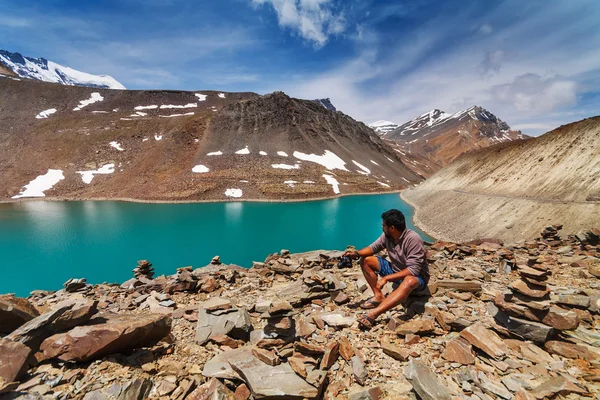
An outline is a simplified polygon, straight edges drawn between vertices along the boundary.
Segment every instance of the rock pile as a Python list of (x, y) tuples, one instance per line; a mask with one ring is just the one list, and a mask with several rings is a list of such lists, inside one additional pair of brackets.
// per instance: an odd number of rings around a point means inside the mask
[(139, 260), (138, 263), (137, 267), (132, 270), (134, 274), (135, 278), (140, 278), (142, 277), (148, 279), (152, 279), (154, 275), (154, 268), (152, 268), (152, 264), (147, 260)]
[(202, 268), (181, 267), (172, 276), (137, 277), (121, 285), (88, 285), (85, 291), (34, 292), (27, 300), (0, 295), (0, 331), (10, 333), (0, 340), (0, 391), (12, 391), (7, 398), (66, 399), (261, 399), (334, 399), (338, 400), (387, 399), (573, 399), (600, 395), (600, 312), (600, 248), (578, 237), (560, 238), (553, 232), (534, 241), (508, 244), (489, 238), (466, 243), (437, 242), (428, 248), (432, 278), (428, 290), (413, 294), (403, 306), (383, 314), (371, 331), (359, 330), (354, 304), (372, 295), (356, 263), (350, 268), (337, 268), (341, 252), (316, 251), (294, 255), (284, 250), (247, 269), (213, 262)]

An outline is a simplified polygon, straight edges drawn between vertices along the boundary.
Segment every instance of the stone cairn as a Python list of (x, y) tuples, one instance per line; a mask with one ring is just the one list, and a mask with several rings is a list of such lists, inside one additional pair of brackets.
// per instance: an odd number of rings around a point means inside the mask
[(138, 265), (137, 267), (133, 269), (134, 277), (140, 279), (138, 278), (144, 277), (142, 278), (152, 279), (154, 275), (154, 268), (152, 268), (152, 264), (147, 260), (140, 260), (138, 261)]
[(510, 294), (500, 294), (495, 297), (494, 304), (490, 304), (490, 312), (498, 322), (516, 336), (533, 341), (539, 344), (543, 344), (552, 339), (559, 331), (576, 329), (580, 323), (577, 314), (573, 311), (556, 306), (556, 304), (569, 307), (577, 305), (570, 301), (571, 295), (563, 295), (551, 297), (551, 291), (547, 284), (548, 279), (551, 275), (551, 271), (547, 263), (551, 261), (540, 256), (538, 248), (542, 246), (551, 246), (560, 242), (558, 231), (563, 227), (560, 225), (554, 225), (545, 228), (537, 242), (526, 242), (525, 246), (529, 248), (526, 264), (516, 265), (520, 277), (509, 285)]

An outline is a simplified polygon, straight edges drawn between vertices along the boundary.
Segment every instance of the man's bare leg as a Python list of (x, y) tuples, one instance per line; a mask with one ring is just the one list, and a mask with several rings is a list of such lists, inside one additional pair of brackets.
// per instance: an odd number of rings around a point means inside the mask
[(376, 273), (380, 270), (379, 262), (378, 258), (374, 256), (368, 256), (370, 257), (361, 258), (360, 263), (361, 269), (366, 280), (372, 290), (374, 294), (374, 300), (381, 303), (385, 298), (382, 292), (377, 287), (378, 276)]
[(403, 302), (407, 299), (411, 292), (418, 288), (420, 284), (419, 279), (413, 275), (405, 278), (397, 289), (395, 290), (384, 299), (379, 306), (369, 311), (367, 314), (370, 318), (375, 319), (383, 313), (395, 307)]

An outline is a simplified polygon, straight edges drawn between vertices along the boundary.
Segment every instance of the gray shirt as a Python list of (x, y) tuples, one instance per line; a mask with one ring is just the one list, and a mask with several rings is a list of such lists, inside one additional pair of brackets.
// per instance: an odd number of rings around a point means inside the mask
[(407, 268), (413, 276), (421, 276), (427, 284), (430, 277), (426, 253), (421, 237), (415, 232), (406, 228), (400, 237), (398, 242), (396, 243), (393, 238), (389, 238), (383, 233), (370, 247), (374, 254), (379, 252), (386, 248), (391, 261), (391, 267), (394, 273), (399, 272)]

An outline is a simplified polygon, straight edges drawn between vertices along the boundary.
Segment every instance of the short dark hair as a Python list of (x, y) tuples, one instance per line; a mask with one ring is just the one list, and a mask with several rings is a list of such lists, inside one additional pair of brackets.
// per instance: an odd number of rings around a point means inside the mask
[(400, 211), (396, 209), (390, 209), (382, 214), (381, 217), (386, 226), (391, 227), (389, 226), (394, 226), (399, 232), (403, 232), (406, 228), (406, 223), (404, 214)]

